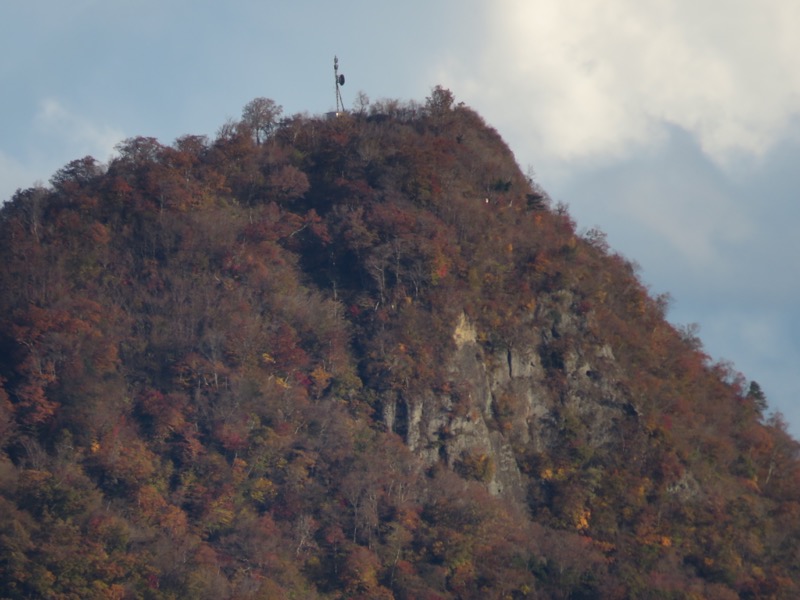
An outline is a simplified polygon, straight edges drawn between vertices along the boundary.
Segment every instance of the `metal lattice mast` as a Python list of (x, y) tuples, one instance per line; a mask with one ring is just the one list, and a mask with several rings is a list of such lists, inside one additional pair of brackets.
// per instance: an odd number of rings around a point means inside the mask
[(340, 87), (344, 85), (345, 81), (345, 76), (338, 73), (338, 58), (336, 55), (334, 58), (335, 90), (336, 100), (336, 113), (344, 112), (344, 107), (340, 91)]

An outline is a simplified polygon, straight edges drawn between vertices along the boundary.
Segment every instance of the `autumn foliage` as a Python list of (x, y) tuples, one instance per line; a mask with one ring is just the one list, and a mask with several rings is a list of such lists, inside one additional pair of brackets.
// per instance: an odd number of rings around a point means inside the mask
[(445, 89), (436, 88), (424, 104), (384, 101), (334, 119), (283, 115), (273, 100), (258, 99), (213, 139), (185, 135), (170, 145), (144, 137), (123, 141), (107, 166), (85, 156), (55, 173), (50, 186), (18, 191), (0, 211), (0, 592), (2, 598), (310, 598), (462, 599), (510, 598), (796, 598), (800, 593), (800, 465), (798, 447), (778, 415), (765, 415), (766, 399), (727, 364), (711, 363), (691, 330), (681, 330), (665, 321), (666, 297), (652, 298), (629, 261), (611, 251), (597, 230), (578, 235), (568, 213), (521, 173), (500, 136)]

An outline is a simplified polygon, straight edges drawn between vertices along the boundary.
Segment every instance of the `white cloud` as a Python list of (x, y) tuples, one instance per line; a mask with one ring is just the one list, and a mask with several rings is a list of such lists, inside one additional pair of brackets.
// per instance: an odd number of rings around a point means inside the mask
[(606, 160), (630, 153), (654, 141), (664, 123), (678, 125), (696, 136), (705, 152), (721, 165), (741, 152), (761, 156), (777, 139), (800, 105), (800, 72), (795, 65), (800, 51), (800, 39), (794, 30), (800, 19), (800, 4), (794, 0), (739, 0), (721, 4), (715, 0), (680, 0), (660, 1), (624, 0), (503, 0), (492, 5), (485, 15), (487, 26), (483, 40), (476, 40), (475, 59), (469, 62), (469, 72), (453, 64), (441, 65), (438, 76), (504, 130), (509, 123), (528, 123), (520, 134), (537, 141), (540, 154), (563, 160), (600, 157)]
[(29, 187), (37, 183), (47, 182), (54, 172), (70, 161), (90, 155), (102, 162), (109, 160), (113, 155), (115, 146), (126, 136), (120, 129), (96, 122), (90, 118), (65, 108), (57, 99), (49, 98), (42, 101), (33, 120), (24, 127), (25, 143), (15, 147), (13, 155), (0, 152), (0, 202), (10, 199), (16, 189)]
[(102, 161), (106, 160), (112, 155), (114, 147), (124, 138), (123, 132), (110, 126), (96, 123), (84, 116), (70, 111), (57, 100), (52, 98), (48, 98), (41, 102), (38, 113), (35, 118), (35, 125), (39, 133), (54, 139), (68, 150), (75, 152), (73, 158), (79, 158), (88, 154)]

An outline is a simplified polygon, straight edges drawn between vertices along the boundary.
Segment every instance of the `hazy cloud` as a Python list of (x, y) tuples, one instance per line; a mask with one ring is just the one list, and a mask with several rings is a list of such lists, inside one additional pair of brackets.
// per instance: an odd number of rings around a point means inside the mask
[(44, 135), (55, 139), (59, 143), (74, 151), (73, 156), (90, 154), (99, 160), (104, 161), (110, 157), (114, 148), (124, 137), (123, 132), (113, 127), (96, 123), (87, 117), (70, 111), (54, 98), (49, 98), (42, 101), (38, 112), (35, 118), (35, 126), (40, 135)]
[[(708, 278), (708, 269), (714, 269), (716, 278), (731, 275), (732, 248), (754, 242), (757, 225), (750, 214), (750, 205), (742, 192), (735, 188), (720, 169), (703, 154), (692, 137), (677, 128), (668, 128), (665, 138), (656, 149), (602, 168), (583, 170), (579, 176), (565, 183), (562, 192), (567, 198), (580, 198), (581, 202), (575, 209), (579, 220), (588, 224), (608, 223), (612, 228), (607, 232), (613, 237), (624, 235), (642, 245), (648, 240), (643, 257), (637, 252), (633, 258), (668, 257), (672, 263), (686, 263), (690, 271), (701, 272)], [(689, 274), (683, 266), (683, 278)]]
[(94, 121), (90, 118), (68, 109), (55, 98), (47, 98), (39, 103), (38, 109), (32, 119), (21, 127), (26, 142), (14, 148), (15, 154), (11, 155), (0, 152), (0, 201), (8, 200), (17, 189), (30, 187), (36, 182), (47, 182), (56, 170), (62, 167), (70, 160), (89, 155), (104, 163), (113, 155), (114, 147), (126, 136), (120, 129)]

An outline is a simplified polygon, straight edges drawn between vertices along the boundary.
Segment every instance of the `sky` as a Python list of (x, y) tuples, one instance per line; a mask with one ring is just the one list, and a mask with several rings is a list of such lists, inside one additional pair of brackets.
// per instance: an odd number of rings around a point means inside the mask
[(641, 278), (655, 294), (669, 293), (673, 299), (668, 318), (679, 326), (697, 325), (706, 353), (761, 384), (772, 410), (782, 412), (795, 439), (800, 437), (800, 238), (794, 230), (800, 221), (800, 68), (799, 3), (795, 0), (451, 0), (407, 0), (403, 4), (370, 1), (254, 0), (0, 0), (0, 200), (10, 199), (16, 189), (44, 183), (67, 162), (88, 155), (108, 162), (120, 140), (135, 136), (154, 136), (167, 145), (183, 134), (213, 134), (255, 97), (271, 97), (289, 114), (320, 114), (335, 108), (332, 65), (334, 54), (347, 81), (341, 92), (346, 106), (352, 106), (359, 91), (375, 99), (425, 100), (435, 85), (444, 85), (501, 133), (524, 171), (530, 170), (555, 202), (566, 203), (580, 231), (596, 227), (606, 232), (611, 248), (639, 265)]

